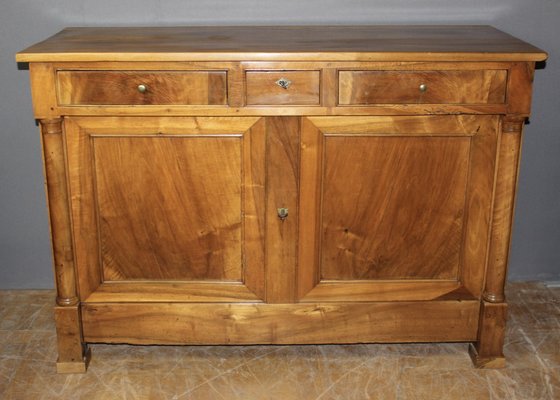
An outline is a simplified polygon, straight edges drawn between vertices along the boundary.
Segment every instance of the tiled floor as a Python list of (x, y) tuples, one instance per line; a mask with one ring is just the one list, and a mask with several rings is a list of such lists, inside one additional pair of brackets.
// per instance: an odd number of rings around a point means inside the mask
[(560, 399), (560, 289), (549, 289), (539, 283), (511, 283), (508, 288), (510, 311), (505, 350), (509, 365), (503, 370), (477, 370), (472, 368), (465, 344), (282, 346), (158, 346), (94, 345), (92, 362), (87, 373), (82, 375), (56, 375), (55, 370), (56, 349), (52, 309), (53, 293), (49, 291), (0, 291), (0, 399), (92, 399), (247, 399), (305, 400), (310, 399), (469, 399)]

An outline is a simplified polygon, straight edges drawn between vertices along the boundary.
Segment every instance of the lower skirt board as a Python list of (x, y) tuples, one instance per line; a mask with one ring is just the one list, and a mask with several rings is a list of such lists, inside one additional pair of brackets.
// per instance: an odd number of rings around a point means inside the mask
[(418, 342), (445, 342), (476, 341), (480, 308), (479, 301), (446, 300), (442, 301), (425, 301), (357, 303), (277, 304), (249, 303), (224, 304), (194, 303), (85, 303), (81, 305), (84, 341), (94, 343), (168, 344), (306, 344), (333, 343)]

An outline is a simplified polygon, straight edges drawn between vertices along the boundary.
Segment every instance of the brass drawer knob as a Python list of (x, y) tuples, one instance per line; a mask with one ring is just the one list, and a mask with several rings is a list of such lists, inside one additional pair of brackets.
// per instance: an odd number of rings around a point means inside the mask
[(419, 87), (419, 91), (423, 93), (427, 91), (428, 87), (426, 84), (420, 84)]
[(148, 89), (146, 85), (142, 84), (139, 84), (137, 87), (138, 92), (143, 93), (145, 93), (147, 90)]
[(277, 85), (284, 89), (288, 89), (292, 82), (286, 78), (281, 78), (275, 82)]

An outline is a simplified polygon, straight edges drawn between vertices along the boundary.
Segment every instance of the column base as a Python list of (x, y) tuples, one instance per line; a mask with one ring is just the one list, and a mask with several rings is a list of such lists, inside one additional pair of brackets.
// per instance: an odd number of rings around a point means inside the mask
[(482, 301), (477, 342), (470, 344), (469, 349), (469, 353), (476, 368), (505, 368), (505, 358), (503, 354), (503, 349), (505, 334), (505, 328), (507, 316), (507, 303), (491, 303), (486, 301)]
[(65, 307), (57, 306), (55, 309), (55, 320), (56, 324), (58, 353), (57, 368), (57, 373), (82, 373), (86, 372), (90, 357), (90, 351), (88, 346), (83, 341), (81, 326), (80, 310), (79, 306), (69, 306)]
[(469, 346), (468, 351), (472, 361), (475, 368), (486, 369), (498, 369), (505, 368), (506, 364), (504, 356), (481, 357), (478, 353), (474, 344), (470, 342)]
[(66, 374), (85, 373), (89, 365), (91, 358), (91, 349), (88, 347), (85, 351), (85, 353), (82, 361), (66, 362), (62, 361), (57, 361), (56, 365), (57, 373), (62, 374)]

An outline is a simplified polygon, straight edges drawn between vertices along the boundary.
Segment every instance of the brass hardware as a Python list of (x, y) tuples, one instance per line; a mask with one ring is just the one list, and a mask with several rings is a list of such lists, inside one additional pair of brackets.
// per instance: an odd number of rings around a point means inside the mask
[(278, 216), (283, 222), (288, 216), (288, 208), (278, 208), (277, 210)]
[(420, 84), (419, 88), (420, 92), (424, 93), (425, 92), (427, 91), (428, 87), (426, 84)]
[(145, 93), (147, 90), (148, 89), (146, 85), (142, 84), (140, 84), (137, 86), (137, 90), (141, 93)]
[(284, 89), (288, 89), (292, 82), (289, 80), (285, 78), (281, 78), (275, 82), (276, 84)]

